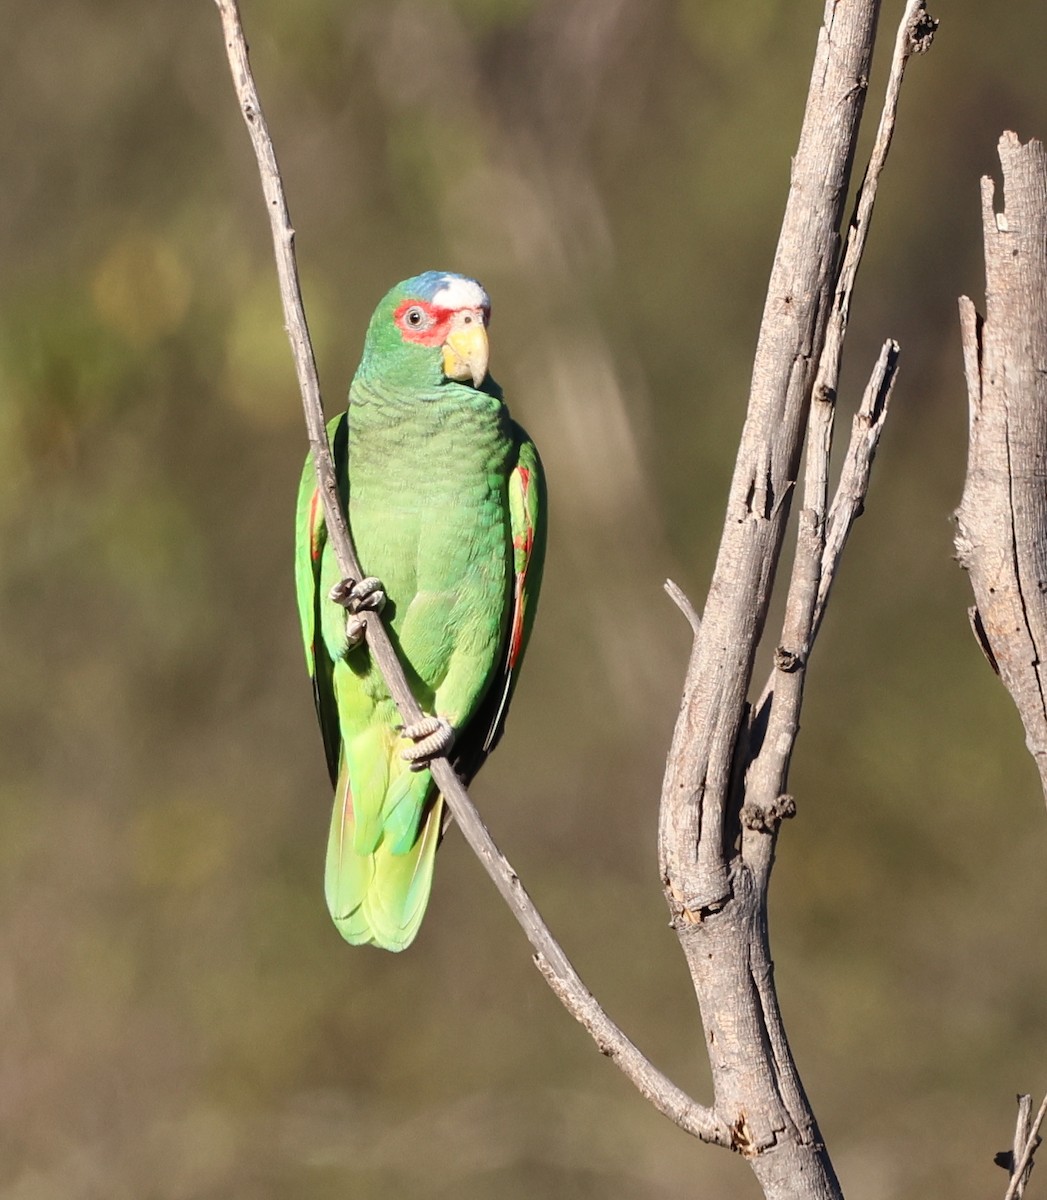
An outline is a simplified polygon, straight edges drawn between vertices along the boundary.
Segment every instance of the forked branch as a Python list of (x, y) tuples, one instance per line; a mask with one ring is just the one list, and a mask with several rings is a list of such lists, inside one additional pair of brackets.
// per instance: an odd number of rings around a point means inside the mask
[[(786, 788), (810, 654), (848, 533), (861, 510), (897, 367), (898, 347), (886, 342), (859, 409), (835, 498), (830, 506), (830, 462), (840, 365), (853, 290), (893, 129), (905, 67), (912, 54), (928, 48), (936, 26), (921, 0), (909, 0), (901, 16), (879, 128), (843, 249), (840, 229), (880, 6), (877, 0), (828, 0), (754, 364), (749, 405), (710, 594), (695, 641), (663, 786), (660, 826), (661, 862), (670, 912), (690, 969), (702, 1014), (720, 1114), (738, 1130), (737, 1145), (749, 1159), (767, 1196), (837, 1200), (841, 1192), (790, 1051), (775, 992), (767, 927), (767, 886), (780, 825), (795, 809)], [(796, 555), (772, 680), (754, 711), (747, 703), (755, 652), (761, 638), (807, 432), (808, 442)]]

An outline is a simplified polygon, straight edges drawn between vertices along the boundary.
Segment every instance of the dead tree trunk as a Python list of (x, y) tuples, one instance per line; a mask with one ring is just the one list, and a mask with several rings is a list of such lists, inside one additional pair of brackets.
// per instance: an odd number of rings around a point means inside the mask
[(976, 633), (1019, 710), (1028, 744), (1047, 795), (1047, 436), (1047, 157), (1040, 141), (1021, 144), (1014, 133), (1003, 134), (998, 149), (1004, 175), (1003, 208), (994, 210), (994, 180), (984, 177), (981, 185), (986, 277), (986, 314), (980, 318), (970, 298), (960, 298), (960, 313), (970, 414), (968, 470), (957, 520), (956, 548), (960, 562), (968, 570), (977, 606), (970, 611)]
[[(716, 1114), (731, 1128), (734, 1147), (748, 1159), (767, 1197), (834, 1200), (842, 1194), (788, 1045), (775, 990), (767, 927), (767, 891), (780, 822), (794, 811), (786, 782), (808, 661), (843, 543), (859, 512), (894, 376), (898, 346), (886, 344), (856, 419), (846, 465), (830, 507), (829, 463), (838, 376), (851, 293), (890, 139), (901, 78), (910, 53), (928, 48), (936, 25), (919, 2), (905, 6), (880, 127), (844, 248), (840, 228), (867, 81), (880, 4), (828, 0), (782, 230), (773, 267), (755, 361), (749, 405), (711, 589), (694, 644), (663, 787), (660, 824), (660, 860), (667, 900), (697, 994), (713, 1077)], [(754, 707), (747, 702), (756, 648), (761, 638), (807, 432), (808, 446), (795, 563), (772, 677)]]
[[(1047, 670), (1043, 661), (1047, 648), (1047, 155), (1039, 140), (1022, 145), (1015, 133), (1005, 132), (997, 145), (1003, 173), (1003, 205), (996, 210), (994, 180), (984, 176), (981, 186), (987, 308), (983, 319), (968, 296), (960, 297), (960, 318), (969, 406), (968, 467), (962, 499), (957, 514), (956, 556), (969, 573), (976, 605), (968, 610), (973, 630), (987, 658), (1011, 694), (1025, 729), (1027, 747), (1035, 762), (1047, 798)], [(1019, 1200), (1029, 1177), (1047, 1107), (1046, 1097), (1034, 1121), (1029, 1096), (1021, 1096), (1013, 1150), (996, 1158), (1011, 1174), (1004, 1200)]]

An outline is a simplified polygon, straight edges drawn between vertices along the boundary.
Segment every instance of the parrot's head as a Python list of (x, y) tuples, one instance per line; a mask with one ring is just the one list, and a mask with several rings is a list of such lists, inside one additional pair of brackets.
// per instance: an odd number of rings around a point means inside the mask
[(426, 387), (451, 381), (481, 389), (488, 376), (489, 351), (487, 333), (491, 302), (485, 290), (476, 280), (453, 273), (428, 271), (396, 285), (379, 304), (368, 326), (361, 368), (369, 375), (379, 375), (387, 382), (401, 386)]

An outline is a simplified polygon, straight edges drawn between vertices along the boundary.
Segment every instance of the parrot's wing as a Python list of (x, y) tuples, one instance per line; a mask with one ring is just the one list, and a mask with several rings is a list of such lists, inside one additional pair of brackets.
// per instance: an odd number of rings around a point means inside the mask
[(508, 480), (508, 499), (512, 545), (512, 604), (503, 645), (502, 657), (478, 710), (462, 733), (454, 759), (456, 770), (468, 782), (477, 772), (502, 735), (508, 709), (516, 684), (520, 663), (527, 646), (533, 625), (545, 556), (547, 521), (546, 490), (542, 465), (535, 445), (520, 427), (514, 425), (518, 458)]
[[(332, 784), (338, 779), (341, 740), (333, 678), (333, 665), (322, 636), (320, 608), (324, 600), (320, 586), (321, 569), (327, 538), (326, 524), (311, 454), (306, 461), (299, 490), (297, 511), (295, 575), (297, 599), (307, 666), (313, 685), (314, 698)], [(344, 413), (329, 422), (328, 429), (337, 479), (346, 479), (347, 421)]]

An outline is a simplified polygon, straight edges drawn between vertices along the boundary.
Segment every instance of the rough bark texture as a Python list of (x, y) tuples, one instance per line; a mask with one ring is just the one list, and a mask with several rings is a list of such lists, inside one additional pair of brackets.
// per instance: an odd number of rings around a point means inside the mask
[[(785, 781), (803, 681), (796, 683), (796, 706), (780, 731), (782, 747), (764, 745), (776, 685), (807, 664), (817, 595), (824, 580), (825, 500), (801, 512), (800, 539), (810, 542), (808, 578), (799, 581), (807, 615), (801, 646), (779, 648), (775, 677), (752, 721), (746, 698), (782, 543), (827, 327), (841, 281), (840, 225), (864, 101), (879, 8), (876, 0), (828, 0), (825, 11), (785, 217), (772, 271), (754, 365), (749, 405), (712, 584), (691, 656), (663, 787), (659, 835), (660, 862), (669, 906), (697, 993), (712, 1071), (716, 1113), (731, 1126), (734, 1147), (748, 1159), (767, 1198), (837, 1198), (841, 1191), (791, 1055), (777, 1003), (766, 920), (767, 885), (779, 822), (793, 811), (791, 798), (756, 786), (747, 797), (747, 772), (761, 775), (761, 749), (777, 755), (776, 775)], [(906, 51), (925, 48), (934, 29), (919, 2), (907, 5), (903, 28)], [(885, 364), (867, 420), (880, 426), (894, 367)], [(820, 388), (819, 405), (835, 403), (835, 387)], [(827, 446), (832, 434), (830, 416), (823, 431)]]
[(1019, 710), (1029, 745), (1047, 795), (1047, 538), (1047, 157), (1040, 141), (1021, 144), (1014, 133), (1004, 133), (998, 147), (1004, 178), (1004, 208), (994, 211), (994, 182), (986, 176), (981, 187), (986, 276), (986, 316), (980, 319), (970, 298), (960, 298), (960, 313), (970, 413), (968, 469), (958, 519), (956, 546), (960, 563), (968, 570), (977, 605), (971, 624)]
[(731, 894), (723, 835), (734, 748), (743, 716), (753, 657), (765, 619), (773, 577), (796, 478), (811, 390), (831, 303), (840, 244), (839, 229), (865, 95), (879, 6), (876, 0), (829, 0), (820, 34), (800, 144), (793, 163), (792, 186), (770, 280), (755, 360), (749, 406), (732, 484), (723, 536), (699, 635), (695, 642), (663, 791), (660, 832), (661, 862), (675, 910), (680, 919), (718, 909)]

